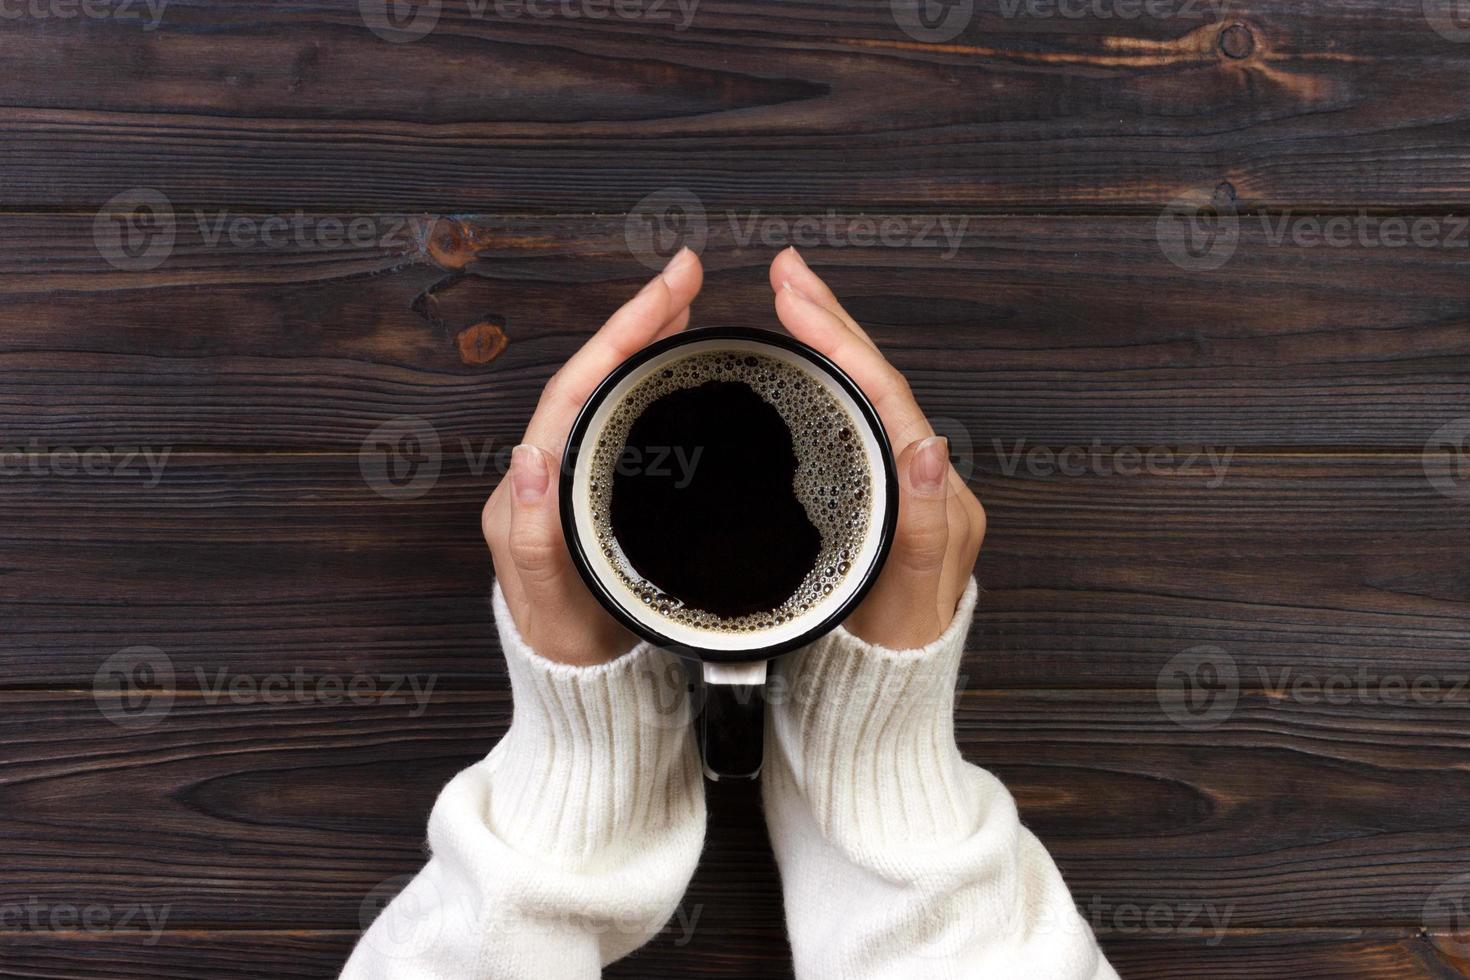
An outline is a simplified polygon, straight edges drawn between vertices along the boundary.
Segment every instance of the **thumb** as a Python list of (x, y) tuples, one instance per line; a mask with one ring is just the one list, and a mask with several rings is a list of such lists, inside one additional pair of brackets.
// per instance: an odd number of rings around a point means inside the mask
[(900, 587), (908, 595), (923, 596), (935, 593), (942, 578), (949, 537), (947, 495), (949, 470), (948, 441), (942, 436), (929, 436), (911, 443), (900, 455), (898, 462), (900, 489), (899, 515), (894, 542), (885, 572), (891, 568), (903, 583)]
[(530, 601), (541, 601), (553, 598), (558, 591), (567, 587), (569, 577), (576, 577), (563, 537), (557, 502), (556, 469), (549, 454), (539, 447), (523, 443), (513, 449), (509, 476), (511, 483), (511, 515), (508, 552)]
[(515, 599), (507, 598), (513, 617), (525, 641), (541, 656), (564, 664), (591, 665), (613, 659), (631, 646), (631, 636), (603, 610), (595, 597), (587, 590), (572, 560), (564, 537), (558, 504), (558, 466), (554, 457), (536, 445), (522, 444), (513, 450), (509, 476), (510, 520), (504, 551), (515, 571)]
[(940, 606), (950, 534), (948, 507), (950, 473), (947, 439), (930, 435), (909, 445), (898, 457), (899, 509), (896, 530), (890, 554), (872, 590), (849, 618), (848, 629), (865, 641), (896, 650), (907, 650), (923, 646), (942, 634), (948, 620)]

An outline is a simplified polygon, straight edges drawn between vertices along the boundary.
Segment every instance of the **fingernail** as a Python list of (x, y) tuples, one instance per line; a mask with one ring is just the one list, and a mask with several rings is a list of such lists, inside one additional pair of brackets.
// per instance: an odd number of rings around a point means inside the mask
[(790, 246), (789, 251), (804, 268), (809, 268), (803, 257), (795, 246)]
[(522, 444), (515, 447), (512, 452), (511, 480), (517, 502), (533, 505), (540, 502), (545, 495), (549, 486), (549, 475), (544, 452), (538, 448), (527, 444)]
[(931, 436), (922, 440), (915, 452), (910, 468), (912, 487), (918, 492), (928, 495), (936, 493), (942, 488), (948, 467), (949, 459), (948, 439), (941, 436)]

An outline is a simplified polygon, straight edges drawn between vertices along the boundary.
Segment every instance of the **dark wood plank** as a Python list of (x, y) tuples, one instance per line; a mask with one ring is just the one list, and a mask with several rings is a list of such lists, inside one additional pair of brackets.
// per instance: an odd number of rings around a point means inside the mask
[(968, 758), (994, 771), (1015, 794), (1025, 821), (1057, 859), (1085, 917), (1104, 928), (1136, 927), (1138, 908), (1182, 924), (1187, 916), (1204, 929), (1296, 926), (1431, 925), (1425, 910), (1432, 891), (1446, 885), (1459, 900), (1465, 828), (1470, 819), (1470, 784), (1449, 768), (1470, 737), (1470, 694), (1463, 690), (1396, 702), (1376, 697), (1331, 699), (1250, 693), (1223, 702), (1206, 727), (1182, 723), (1177, 702), (1154, 692), (975, 692), (963, 698), (957, 711), (958, 739)]
[(1340, 3), (1257, 0), (1166, 4), (1167, 17), (1132, 14), (1105, 0), (1106, 17), (1029, 16), (1033, 4), (980, 4), (963, 31), (942, 45), (915, 40), (899, 28), (890, 3), (703, 0), (684, 30), (678, 4), (661, 5), (669, 20), (472, 16), (465, 2), (446, 2), (435, 32), (412, 44), (386, 44), (366, 29), (354, 0), (248, 5), (177, 0), (152, 31), (139, 20), (26, 18), (10, 22), (11, 68), (0, 88), (5, 144), (0, 149), (0, 198), (9, 207), (95, 207), (122, 189), (153, 186), (183, 203), (256, 208), (621, 212), (660, 187), (688, 187), (714, 206), (952, 207), (1007, 211), (1154, 210), (1181, 191), (1231, 181), (1245, 201), (1283, 207), (1437, 209), (1465, 206), (1470, 183), (1464, 91), (1470, 79), (1470, 50), (1433, 30), (1420, 0)]
[(1217, 942), (1200, 941), (1167, 933), (1146, 935), (1147, 928), (1124, 935), (1105, 932), (1100, 938), (1112, 964), (1126, 980), (1162, 980), (1207, 977), (1223, 980), (1250, 980), (1283, 975), (1306, 980), (1371, 980), (1403, 978), (1418, 980), (1450, 980), (1466, 976), (1467, 967), (1459, 953), (1465, 948), (1456, 936), (1444, 934), (1431, 935), (1382, 929), (1234, 931)]
[[(4, 685), (88, 687), (105, 659), (124, 647), (156, 646), (168, 660), (177, 687), (209, 690), (238, 676), (336, 677), (343, 682), (408, 674), (436, 690), (475, 681), (503, 684), (504, 672), (490, 612), (491, 566), (479, 527), (480, 508), (499, 479), (493, 457), (486, 472), (477, 475), (462, 456), (452, 457), (431, 493), (414, 500), (385, 499), (366, 481), (356, 456), (317, 457), (278, 454), (242, 456), (186, 456), (170, 460), (155, 488), (146, 470), (137, 477), (12, 477), (0, 482), (1, 606)], [(62, 513), (46, 516), (60, 502)]]
[[(1206, 644), (1234, 666), (1241, 688), (1255, 691), (1335, 678), (1378, 687), (1387, 679), (1433, 678), (1447, 687), (1468, 676), (1470, 559), (1462, 545), (1470, 519), (1468, 502), (1443, 496), (1425, 475), (1451, 476), (1451, 466), (1407, 456), (1233, 458), (1221, 483), (1206, 469), (1173, 468), (1132, 476), (1011, 471), (1002, 457), (962, 460), (990, 513), (990, 532), (976, 575), (986, 589), (969, 642), (965, 683), (974, 688), (1046, 687), (1151, 689), (1178, 655)], [(201, 690), (277, 677), (388, 688), (405, 678), (433, 691), (504, 682), (488, 607), (491, 568), (479, 531), (479, 508), (497, 480), (503, 445), (490, 446), (485, 468), (450, 445), (433, 488), (414, 500), (385, 498), (366, 480), (357, 456), (182, 456), (169, 460), (156, 487), (145, 470), (136, 476), (28, 475), (0, 479), (0, 686), (89, 688), (110, 655), (141, 644), (161, 650), (180, 689)]]
[(981, 686), (1115, 686), (1153, 688), (1175, 657), (1204, 644), (1214, 660), (1236, 664), (1242, 688), (1263, 690), (1311, 678), (1378, 687), (1394, 679), (1456, 685), (1470, 675), (1465, 632), (1470, 565), (1454, 544), (1470, 514), (1466, 499), (1445, 496), (1436, 486), (1463, 486), (1463, 465), (1411, 457), (1244, 457), (1233, 460), (1218, 488), (1201, 463), (1191, 472), (1179, 457), (1150, 477), (1007, 473), (1009, 463), (982, 458), (971, 481), (990, 513), (990, 529), (976, 574), (985, 589), (965, 670)]
[[(1448, 980), (1466, 975), (1434, 941), (1439, 938), (1453, 950), (1453, 937), (1423, 936), (1403, 929), (1242, 931), (1229, 933), (1216, 944), (1176, 935), (1120, 936), (1104, 933), (1101, 938), (1111, 961), (1128, 980), (1169, 980), (1207, 976), (1221, 980), (1249, 980), (1280, 975), (1323, 980)], [(166, 934), (151, 946), (145, 938), (113, 935), (13, 935), (0, 948), (0, 965), (9, 977), (49, 980), (61, 976), (83, 980), (177, 980), (254, 980), (264, 974), (295, 980), (334, 978), (357, 935), (353, 933), (196, 932)], [(733, 942), (725, 949), (687, 949), (662, 936), (633, 956), (605, 970), (605, 977), (632, 980), (693, 977), (788, 978), (792, 976), (787, 958), (763, 955), (763, 943)]]
[(330, 980), (337, 976), (357, 937), (357, 932), (327, 933), (303, 931), (165, 932), (156, 938), (150, 934), (89, 933), (84, 931), (63, 934), (28, 932), (0, 936), (0, 969), (6, 977), (48, 980), (63, 977), (79, 980), (198, 980), (203, 976), (218, 980), (257, 980), (264, 975), (289, 980)]
[[(235, 247), (182, 215), (172, 256), (153, 271), (121, 271), (99, 256), (90, 219), (48, 216), (0, 217), (0, 373), (0, 446), (146, 445), (342, 449), (354, 451), (376, 426), (403, 415), (422, 417), (447, 441), (516, 438), (551, 372), (649, 275), (630, 249), (622, 218), (382, 222), (384, 236), (358, 248), (323, 244)], [(1165, 256), (1153, 219), (972, 218), (951, 257), (936, 230), (935, 247), (814, 247), (808, 255), (912, 380), (922, 404), (977, 444), (1132, 445), (1419, 447), (1470, 404), (1470, 248), (1303, 247), (1276, 243), (1258, 218), (1245, 217), (1233, 259), (1214, 272), (1182, 268)], [(715, 217), (704, 253), (710, 271), (694, 322), (775, 326), (766, 268), (774, 252)], [(918, 236), (928, 219), (908, 219), (903, 233)]]
[[(764, 266), (796, 216), (833, 221), (807, 250), (945, 423), (993, 517), (958, 719), (965, 752), (1006, 779), (1125, 977), (1470, 977), (1462, 943), (1430, 931), (1425, 900), (1467, 864), (1470, 782), (1462, 766), (1469, 730), (1465, 461), (1418, 452), (1470, 406), (1470, 244), (1451, 215), (1470, 206), (1470, 47), (1435, 31), (1422, 0), (1246, 0), (1196, 18), (1008, 16), (989, 3), (944, 45), (905, 37), (887, 4), (703, 0), (686, 30), (664, 21), (476, 17), (450, 0), (435, 33), (410, 45), (381, 42), (350, 0), (282, 4), (173, 0), (156, 30), (113, 18), (7, 20), (7, 71), (0, 88), (0, 451), (21, 446), (26, 471), (0, 480), (0, 902), (164, 914), (162, 935), (0, 931), (0, 975), (26, 977), (334, 976), (363, 921), (365, 897), (421, 863), (424, 818), (440, 785), (503, 733), (511, 709), (485, 603), (489, 572), (475, 517), (497, 474), (489, 454), (511, 445), (550, 371), (647, 275), (650, 194), (682, 187), (700, 210), (711, 277), (696, 321), (771, 325)], [(713, 787), (711, 847), (675, 927), (609, 977), (790, 976), (777, 884), (753, 787)], [(1259, 208), (1424, 215), (1446, 247), (1381, 246), (1316, 247), (1274, 244)], [(444, 472), (423, 498), (376, 494), (356, 454), (382, 423), (423, 417), (442, 441)], [(137, 187), (160, 190), (175, 210), (177, 242), (162, 263), (105, 262), (94, 239), (94, 209)], [(1231, 462), (1224, 474), (1174, 460), (1147, 476), (1059, 473), (1025, 451), (1203, 445)], [(1224, 266), (1189, 254), (1159, 209), (1181, 194), (1239, 215), (1240, 244)], [(157, 717), (93, 687), (112, 654), (141, 645), (161, 650), (173, 677), (133, 695)], [(53, 448), (171, 451), (161, 475), (80, 477)], [(230, 220), (309, 210), (306, 243), (209, 242)], [(897, 229), (893, 248), (848, 245), (859, 213)], [(344, 246), (321, 220), (371, 223), (366, 242)], [(1184, 711), (1179, 686), (1215, 708)], [(439, 220), (476, 209), (518, 216)], [(934, 211), (941, 235), (916, 241)]]
[[(1015, 792), (1025, 819), (1056, 856), (1084, 913), (1108, 928), (1133, 927), (1132, 906), (1230, 929), (1424, 924), (1426, 899), (1470, 861), (1470, 775), (1457, 766), (1470, 744), (1470, 701), (1462, 696), (1437, 704), (1309, 704), (1247, 693), (1213, 731), (1185, 728), (1167, 717), (1153, 693), (972, 692), (961, 701), (957, 725), (967, 757), (993, 768)], [(403, 705), (207, 705), (180, 696), (152, 727), (119, 727), (90, 698), (64, 694), (0, 695), (0, 901), (167, 908), (169, 928), (356, 929), (363, 900), (373, 889), (420, 866), (425, 816), (442, 782), (492, 745), (507, 723), (510, 706), (504, 694), (438, 696), (418, 718)], [(758, 789), (714, 793), (711, 844), (685, 905), (706, 909), (697, 949), (725, 949), (732, 936), (779, 935), (779, 891), (759, 815)]]

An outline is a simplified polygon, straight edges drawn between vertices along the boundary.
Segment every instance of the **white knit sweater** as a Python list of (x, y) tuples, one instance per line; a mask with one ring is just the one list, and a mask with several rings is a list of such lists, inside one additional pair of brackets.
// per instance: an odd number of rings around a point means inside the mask
[[(1014, 800), (992, 775), (963, 761), (953, 736), (953, 691), (976, 592), (972, 582), (946, 634), (923, 649), (898, 652), (869, 645), (842, 629), (777, 661), (770, 689), (764, 781), (766, 815), (781, 875), (797, 976), (803, 980), (1104, 980), (1114, 977), (1043, 846), (1018, 821)], [(702, 777), (686, 711), (670, 710), (669, 683), (677, 661), (646, 643), (608, 664), (583, 669), (551, 663), (535, 654), (516, 632), (497, 587), (495, 609), (514, 693), (514, 723), (487, 758), (458, 775), (443, 791), (429, 820), (430, 861), (366, 932), (342, 974), (344, 980), (587, 980), (652, 937), (670, 919), (695, 869), (706, 831)]]

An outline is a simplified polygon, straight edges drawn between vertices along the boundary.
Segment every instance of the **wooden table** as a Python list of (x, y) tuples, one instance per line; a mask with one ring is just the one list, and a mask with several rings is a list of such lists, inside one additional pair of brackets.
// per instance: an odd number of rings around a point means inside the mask
[[(700, 242), (709, 273), (695, 322), (773, 326), (765, 265), (793, 234), (943, 423), (992, 520), (957, 720), (966, 755), (1006, 779), (1125, 978), (1469, 976), (1470, 947), (1450, 932), (1470, 913), (1470, 468), (1470, 235), (1470, 27), (1442, 0), (1239, 0), (1227, 13), (1195, 0), (955, 3), (924, 16), (884, 2), (702, 0), (687, 25), (679, 5), (422, 6), (393, 22), (370, 0), (174, 1), (161, 14), (102, 0), (89, 12), (42, 4), (0, 21), (0, 371), (0, 975), (42, 978), (331, 978), (372, 909), (422, 863), (425, 817), (440, 785), (495, 744), (511, 712), (486, 601), (490, 574), (477, 514), (540, 389), (558, 365), (679, 239)], [(789, 977), (779, 893), (754, 790), (713, 789), (709, 852), (675, 926), (609, 977)]]

